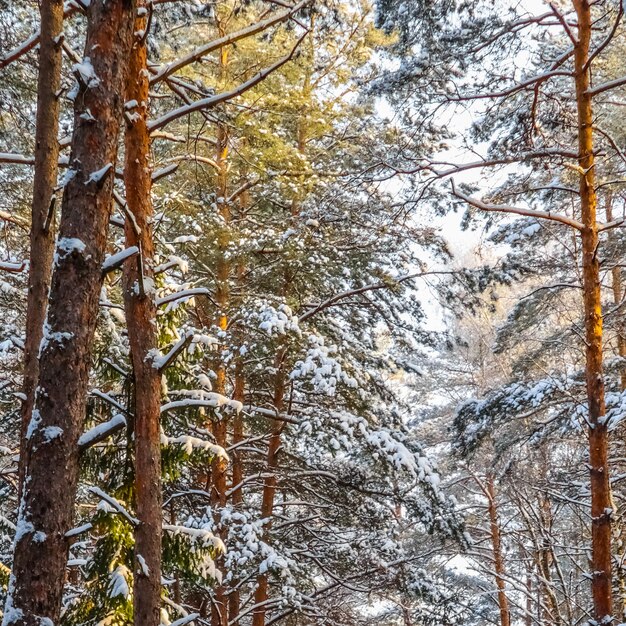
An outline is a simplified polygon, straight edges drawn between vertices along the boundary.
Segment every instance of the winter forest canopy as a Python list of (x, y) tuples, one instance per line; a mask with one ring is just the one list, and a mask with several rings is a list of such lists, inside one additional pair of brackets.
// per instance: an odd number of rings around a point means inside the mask
[(626, 290), (622, 273), (626, 256), (626, 5), (613, 0), (0, 0), (0, 599), (3, 626), (611, 626), (626, 624)]

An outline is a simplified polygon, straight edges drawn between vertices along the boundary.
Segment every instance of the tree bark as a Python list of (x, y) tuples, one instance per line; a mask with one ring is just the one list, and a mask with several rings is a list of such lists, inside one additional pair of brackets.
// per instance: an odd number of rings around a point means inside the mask
[(50, 0), (40, 4), (41, 26), (37, 96), (37, 106), (34, 163), (34, 181), (31, 211), (30, 252), (24, 362), (23, 392), (25, 396), (21, 409), (20, 458), (18, 488), (20, 497), (27, 464), (26, 432), (30, 421), (39, 369), (38, 352), (42, 337), (47, 306), (55, 239), (54, 208), (54, 190), (57, 182), (59, 150), (58, 138), (62, 58), (61, 35), (63, 31), (64, 0)]
[[(281, 445), (281, 436), (285, 424), (275, 419), (273, 423), (269, 444), (267, 460), (267, 472), (268, 476), (265, 480), (262, 494), (261, 519), (271, 520), (273, 513), (277, 479), (276, 471), (278, 466), (278, 457)], [(253, 613), (252, 626), (265, 626), (266, 602), (269, 596), (268, 591), (269, 580), (267, 572), (258, 576), (254, 602), (257, 607)], [(284, 360), (287, 352), (286, 348), (281, 348), (276, 356), (275, 363), (276, 373), (273, 402), (277, 415), (283, 412), (286, 383), (284, 368)], [(271, 521), (265, 523), (264, 535), (267, 535), (271, 527)]]
[(579, 148), (581, 220), (585, 228), (581, 231), (586, 349), (586, 375), (589, 412), (589, 455), (592, 527), (592, 555), (591, 572), (594, 618), (598, 624), (608, 623), (612, 620), (611, 533), (611, 505), (608, 458), (608, 431), (604, 420), (605, 406), (602, 356), (603, 330), (598, 252), (598, 232), (596, 218), (597, 201), (595, 187), (595, 161), (593, 149), (593, 122), (592, 97), (590, 93), (590, 69), (588, 65), (592, 25), (590, 0), (573, 0), (578, 19), (578, 39), (575, 45), (575, 77)]
[[(221, 230), (218, 237), (218, 255), (216, 271), (217, 280), (216, 291), (216, 300), (218, 307), (217, 325), (222, 332), (228, 330), (228, 309), (230, 302), (230, 276), (231, 264), (226, 255), (230, 244), (229, 226), (230, 218), (230, 208), (227, 203), (228, 177), (227, 159), (228, 155), (228, 132), (224, 124), (218, 124), (217, 135), (217, 151), (216, 155), (218, 208), (223, 221)], [(227, 476), (228, 464), (223, 457), (215, 457), (212, 462), (211, 473), (211, 503), (214, 509), (216, 523), (220, 536), (224, 539), (224, 532), (221, 526), (221, 511), (226, 505)], [(211, 622), (212, 626), (227, 626), (229, 621), (225, 585), (219, 584), (216, 589), (212, 604)], [(218, 413), (213, 421), (212, 430), (216, 443), (225, 449), (227, 445), (227, 437), (228, 415)], [(216, 371), (215, 392), (226, 396), (226, 367), (220, 350)], [(220, 75), (224, 76), (228, 62), (228, 50), (223, 47), (220, 51)], [(218, 565), (223, 565), (223, 558), (220, 557)]]
[[(151, 194), (150, 137), (147, 127), (149, 92), (149, 75), (147, 69), (147, 47), (144, 33), (147, 27), (147, 17), (142, 15), (136, 18), (134, 32), (143, 34), (136, 39), (133, 47), (126, 84), (126, 101), (136, 101), (137, 106), (130, 111), (125, 133), (125, 153), (124, 176), (127, 203), (135, 223), (127, 217), (124, 228), (126, 247), (137, 246), (140, 251), (138, 256), (125, 262), (123, 270), (124, 299), (133, 370), (135, 393), (135, 490), (136, 512), (139, 524), (135, 530), (134, 583), (133, 595), (134, 611), (134, 625), (139, 626), (159, 626), (161, 602), (162, 502), (160, 432), (161, 376), (150, 355), (157, 353), (158, 345), (156, 320), (157, 316), (154, 282), (154, 244), (152, 227), (153, 209)], [(140, 2), (139, 6), (145, 9), (145, 2)]]
[(36, 626), (59, 620), (68, 546), (66, 533), (72, 526), (78, 471), (78, 440), (84, 420), (91, 352), (96, 322), (112, 195), (119, 129), (123, 108), (123, 88), (131, 46), (135, 4), (133, 0), (92, 0), (87, 10), (88, 20), (84, 63), (76, 69), (81, 83), (74, 105), (74, 129), (70, 161), (71, 175), (65, 188), (56, 257), (40, 354), (39, 376), (32, 415), (26, 435), (29, 461), (19, 510), (12, 571), (2, 625)]
[(504, 562), (502, 552), (500, 526), (498, 518), (497, 504), (495, 493), (495, 482), (493, 474), (488, 474), (486, 478), (486, 492), (488, 503), (488, 508), (490, 523), (490, 535), (496, 579), (496, 584), (498, 591), (498, 604), (500, 616), (500, 626), (510, 626), (510, 610), (504, 577), (505, 573)]

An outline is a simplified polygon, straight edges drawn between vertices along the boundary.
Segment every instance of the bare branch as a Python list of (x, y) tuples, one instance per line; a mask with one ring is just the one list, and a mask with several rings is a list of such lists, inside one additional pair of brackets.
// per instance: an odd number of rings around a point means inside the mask
[(539, 219), (545, 219), (567, 225), (581, 231), (585, 228), (582, 223), (574, 219), (568, 217), (553, 213), (503, 205), (496, 205), (485, 203), (479, 200), (466, 195), (456, 189), (453, 179), (451, 181), (452, 195), (483, 211), (492, 212), (510, 213), (528, 217), (533, 217)]

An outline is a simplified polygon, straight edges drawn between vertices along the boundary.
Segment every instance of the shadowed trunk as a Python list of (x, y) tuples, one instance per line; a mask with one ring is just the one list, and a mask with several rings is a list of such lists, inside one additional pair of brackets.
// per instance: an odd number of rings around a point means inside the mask
[(32, 415), (26, 435), (29, 460), (19, 511), (13, 564), (3, 621), (4, 625), (39, 626), (48, 620), (55, 624), (59, 618), (69, 542), (65, 535), (72, 525), (78, 472), (78, 440), (84, 421), (91, 353), (97, 317), (117, 152), (117, 142), (123, 107), (123, 91), (132, 39), (135, 3), (131, 0), (92, 0), (87, 10), (88, 20), (84, 62), (75, 68), (79, 86), (75, 101), (70, 173), (65, 189), (46, 323), (43, 330), (39, 374)]
[(40, 4), (41, 24), (37, 94), (37, 109), (35, 143), (34, 185), (31, 212), (31, 221), (28, 290), (24, 360), (23, 392), (25, 396), (21, 409), (20, 456), (18, 487), (20, 497), (28, 459), (26, 441), (26, 434), (32, 411), (35, 389), (39, 372), (38, 354), (43, 332), (43, 325), (46, 314), (54, 248), (55, 233), (54, 212), (54, 190), (57, 182), (59, 150), (58, 136), (59, 122), (59, 94), (61, 82), (62, 50), (60, 36), (63, 30), (63, 0), (50, 0)]

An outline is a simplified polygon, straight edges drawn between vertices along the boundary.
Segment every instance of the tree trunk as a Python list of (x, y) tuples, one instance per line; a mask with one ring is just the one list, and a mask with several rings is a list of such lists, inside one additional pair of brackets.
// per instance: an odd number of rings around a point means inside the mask
[[(281, 444), (281, 439), (284, 423), (274, 419), (269, 445), (267, 460), (267, 472), (268, 476), (265, 480), (262, 494), (261, 519), (271, 520), (273, 513), (277, 479), (276, 471), (278, 464), (278, 457)], [(286, 386), (284, 367), (284, 361), (286, 354), (286, 348), (281, 348), (277, 354), (275, 361), (276, 373), (273, 402), (275, 411), (278, 415), (283, 411)], [(265, 626), (266, 602), (268, 598), (268, 587), (269, 581), (267, 573), (262, 573), (257, 580), (257, 587), (254, 598), (254, 602), (257, 607), (253, 613), (252, 626)], [(271, 527), (271, 521), (267, 521), (265, 525), (264, 535), (267, 535)]]
[(34, 185), (31, 211), (30, 252), (24, 362), (23, 392), (25, 396), (21, 409), (20, 455), (18, 488), (20, 497), (28, 460), (27, 455), (26, 434), (31, 416), (39, 370), (38, 354), (42, 336), (47, 307), (55, 239), (54, 208), (54, 190), (57, 182), (59, 150), (58, 136), (59, 120), (59, 94), (61, 82), (62, 52), (61, 43), (58, 37), (63, 33), (63, 0), (50, 0), (40, 4), (41, 23), (35, 143)]
[[(217, 280), (216, 301), (219, 308), (217, 324), (221, 331), (226, 331), (228, 327), (228, 308), (230, 304), (230, 273), (231, 265), (226, 255), (230, 244), (229, 226), (230, 218), (230, 208), (227, 203), (228, 173), (227, 161), (228, 153), (228, 133), (224, 124), (219, 124), (217, 135), (217, 152), (216, 156), (217, 172), (217, 185), (218, 207), (223, 221), (218, 240)], [(226, 505), (227, 475), (228, 463), (224, 458), (218, 456), (212, 461), (211, 474), (211, 503), (216, 513), (215, 519), (220, 537), (224, 539), (224, 533), (221, 527), (221, 511)], [(212, 605), (211, 626), (228, 626), (229, 618), (224, 585), (220, 584), (216, 589)], [(213, 422), (212, 429), (216, 443), (225, 449), (227, 445), (227, 435), (228, 415), (218, 413)], [(226, 395), (226, 367), (220, 350), (217, 365), (215, 391), (222, 395)], [(226, 47), (220, 50), (220, 69), (223, 76), (228, 62), (228, 53)], [(218, 565), (223, 565), (223, 558), (220, 557)]]
[(498, 603), (500, 615), (500, 626), (510, 626), (510, 611), (508, 597), (506, 594), (506, 590), (504, 577), (505, 573), (504, 562), (502, 551), (500, 527), (498, 517), (497, 505), (495, 493), (495, 482), (493, 474), (488, 474), (486, 478), (486, 491), (488, 502), (488, 508), (490, 523), (490, 534), (496, 580), (496, 584), (498, 591)]
[[(131, 57), (126, 88), (126, 101), (137, 101), (137, 107), (131, 110), (125, 133), (125, 158), (124, 175), (127, 203), (136, 224), (127, 218), (125, 222), (126, 247), (137, 246), (141, 253), (125, 262), (123, 270), (124, 299), (135, 386), (135, 488), (136, 512), (139, 524), (135, 531), (135, 551), (133, 600), (134, 606), (134, 625), (139, 626), (156, 626), (160, 625), (162, 507), (160, 429), (161, 376), (150, 355), (155, 354), (158, 347), (156, 320), (157, 314), (153, 272), (154, 246), (152, 228), (153, 207), (151, 199), (150, 136), (147, 128), (149, 79), (147, 68), (146, 40), (144, 35), (135, 41)], [(135, 21), (134, 32), (143, 33), (147, 27), (147, 16), (138, 16)]]
[[(231, 453), (232, 471), (232, 489), (241, 484), (244, 478), (243, 460), (240, 450), (236, 449)], [(242, 364), (239, 362), (236, 366), (233, 399), (243, 403), (244, 401), (244, 378), (242, 368)], [(228, 602), (229, 619), (231, 623), (239, 615), (240, 605), (240, 594), (239, 590), (232, 589), (229, 595)], [(238, 411), (233, 418), (233, 431), (232, 444), (236, 445), (244, 440), (244, 426), (242, 413)], [(232, 503), (234, 507), (239, 507), (243, 502), (243, 488), (241, 487), (232, 492)], [(238, 581), (233, 581), (232, 586), (236, 585)]]
[(114, 176), (119, 128), (123, 109), (123, 88), (131, 46), (135, 5), (133, 0), (92, 0), (88, 8), (88, 22), (84, 63), (75, 69), (81, 83), (74, 109), (74, 129), (70, 162), (71, 174), (65, 188), (56, 257), (40, 354), (40, 369), (32, 416), (26, 435), (29, 459), (19, 511), (13, 565), (3, 620), (3, 625), (38, 626), (49, 621), (57, 623), (60, 612), (68, 545), (65, 534), (72, 526), (78, 471), (78, 440), (84, 420), (91, 352), (97, 316)]
[(578, 40), (575, 46), (575, 76), (578, 122), (581, 216), (584, 227), (582, 231), (583, 278), (586, 350), (586, 375), (589, 412), (589, 455), (592, 528), (592, 558), (591, 569), (594, 618), (598, 624), (609, 623), (612, 615), (611, 538), (611, 506), (608, 459), (608, 431), (604, 421), (605, 407), (602, 355), (603, 330), (601, 304), (601, 291), (597, 250), (598, 234), (596, 215), (595, 167), (593, 148), (593, 123), (592, 98), (588, 91), (590, 86), (590, 70), (588, 63), (592, 26), (589, 0), (573, 0), (578, 19)]
[[(623, 531), (621, 522), (612, 526), (612, 534), (616, 555), (615, 563), (616, 595), (619, 606), (620, 621), (623, 623), (626, 619), (626, 571), (624, 567), (625, 556), (624, 551)], [(613, 302), (617, 310), (621, 303), (623, 294), (622, 281), (622, 268), (617, 264), (611, 269)], [(626, 336), (621, 312), (617, 312), (618, 317), (616, 321), (617, 345), (618, 356), (624, 359), (626, 355)], [(606, 198), (606, 222), (613, 221), (612, 203), (613, 199), (612, 194), (608, 194)], [(621, 363), (620, 368), (620, 390), (623, 394), (626, 389), (626, 367)], [(612, 229), (608, 234), (608, 241), (612, 248), (618, 245)], [(612, 489), (612, 509), (617, 512), (618, 508), (615, 504)], [(623, 440), (624, 430), (621, 423), (618, 432)], [(621, 511), (617, 519), (621, 520), (623, 515)]]

